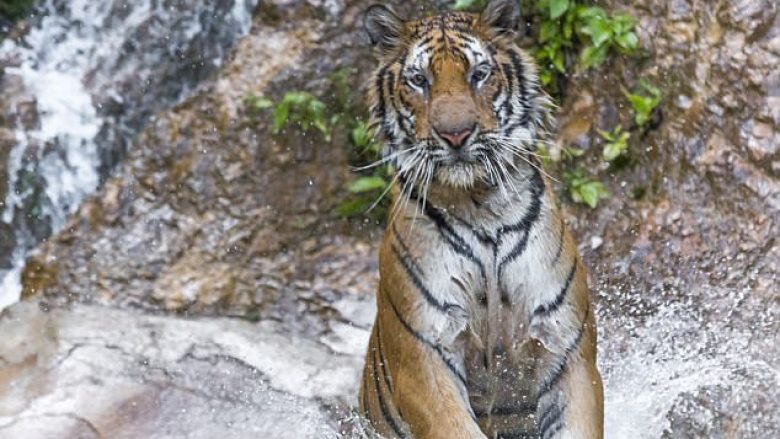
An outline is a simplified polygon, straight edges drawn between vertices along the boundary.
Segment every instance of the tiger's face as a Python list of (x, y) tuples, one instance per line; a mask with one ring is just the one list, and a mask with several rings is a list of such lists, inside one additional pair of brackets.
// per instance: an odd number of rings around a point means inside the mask
[(427, 191), (432, 184), (467, 190), (480, 184), (503, 186), (518, 167), (530, 161), (538, 131), (545, 120), (549, 101), (539, 87), (535, 69), (529, 57), (514, 44), (513, 39), (520, 19), (519, 2), (515, 0), (492, 1), (481, 14), (454, 12), (414, 21), (403, 21), (384, 6), (373, 6), (366, 12), (365, 27), (379, 55), (380, 65), (373, 76), (369, 91), (372, 119), (385, 141), (384, 160), (394, 166), (404, 190)]

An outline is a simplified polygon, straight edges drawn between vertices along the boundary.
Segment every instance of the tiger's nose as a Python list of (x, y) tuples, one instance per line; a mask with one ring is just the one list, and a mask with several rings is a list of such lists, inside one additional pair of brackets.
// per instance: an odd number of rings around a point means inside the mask
[(450, 132), (437, 132), (449, 145), (451, 148), (458, 149), (462, 147), (469, 136), (473, 131), (473, 127)]

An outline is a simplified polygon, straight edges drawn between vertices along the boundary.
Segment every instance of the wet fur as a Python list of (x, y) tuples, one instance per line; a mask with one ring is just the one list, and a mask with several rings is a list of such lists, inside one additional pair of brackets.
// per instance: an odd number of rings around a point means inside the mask
[[(381, 64), (373, 76), (369, 94), (372, 117), (385, 143), (385, 160), (395, 166), (394, 207), (380, 251), (380, 281), (377, 297), (378, 311), (369, 344), (360, 392), (360, 409), (379, 433), (388, 438), (602, 438), (602, 384), (596, 365), (596, 327), (588, 296), (587, 275), (558, 210), (549, 183), (534, 155), (535, 142), (544, 140), (551, 105), (539, 86), (532, 61), (513, 43), (505, 18), (510, 1), (494, 1), (483, 14), (451, 13), (414, 22), (402, 22), (385, 9), (370, 11), (367, 28), (378, 49)], [(448, 162), (451, 153), (430, 127), (457, 125), (464, 120), (477, 123), (480, 128), (470, 144), (473, 163), (461, 166)], [(456, 54), (483, 44), (494, 69), (487, 83), (477, 84), (461, 78), (469, 75), (474, 53)], [(410, 62), (426, 55), (425, 69), (432, 79), (429, 89), (420, 90), (408, 81)]]

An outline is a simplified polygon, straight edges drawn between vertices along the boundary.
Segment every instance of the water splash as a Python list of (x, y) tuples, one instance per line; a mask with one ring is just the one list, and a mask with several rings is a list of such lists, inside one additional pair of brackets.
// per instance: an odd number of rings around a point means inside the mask
[[(17, 300), (20, 291), (19, 276), (27, 252), (40, 241), (60, 229), (86, 196), (93, 193), (124, 154), (130, 142), (152, 115), (179, 102), (195, 89), (199, 82), (220, 66), (232, 44), (250, 30), (256, 0), (210, 1), (183, 0), (164, 2), (149, 0), (133, 1), (47, 0), (38, 5), (38, 13), (30, 19), (30, 29), (18, 40), (6, 39), (0, 47), (0, 65), (4, 66), (2, 101), (16, 121), (10, 128), (14, 131), (16, 143), (7, 159), (8, 183), (0, 219), (13, 230), (14, 247), (10, 254), (0, 254), (0, 309)], [(33, 109), (24, 115), (23, 105)]]

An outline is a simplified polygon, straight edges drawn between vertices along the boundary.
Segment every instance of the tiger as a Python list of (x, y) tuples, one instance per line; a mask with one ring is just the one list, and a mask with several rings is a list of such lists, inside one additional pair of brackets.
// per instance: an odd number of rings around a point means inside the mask
[(533, 60), (515, 44), (521, 18), (519, 0), (493, 0), (479, 13), (453, 11), (416, 20), (404, 20), (385, 5), (373, 5), (364, 12), (363, 24), (379, 62), (367, 85), (370, 120), (383, 146), (380, 162), (393, 168), (392, 206), (379, 250), (379, 279), (376, 316), (371, 330), (359, 394), (359, 411), (379, 435), (386, 438), (445, 439), (504, 438), (603, 438), (603, 387), (596, 363), (597, 339), (594, 311), (590, 304), (586, 270), (555, 199), (550, 181), (541, 164), (538, 144), (549, 140), (554, 104), (542, 89)]

